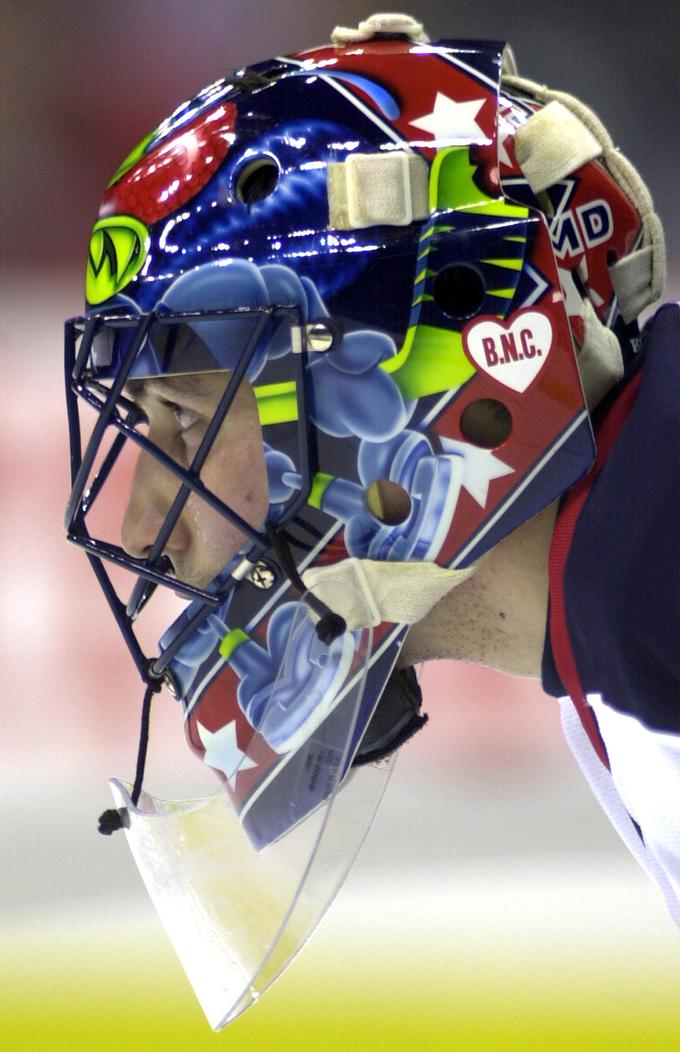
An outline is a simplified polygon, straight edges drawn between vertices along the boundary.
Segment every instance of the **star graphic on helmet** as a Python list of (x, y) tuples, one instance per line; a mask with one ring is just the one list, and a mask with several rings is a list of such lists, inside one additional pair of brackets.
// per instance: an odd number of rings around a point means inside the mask
[(483, 449), (467, 443), (441, 437), (442, 449), (447, 453), (462, 457), (464, 464), (461, 485), (481, 507), (485, 507), (487, 502), (489, 486), (493, 480), (513, 473), (515, 469), (505, 463), (489, 450)]
[(465, 142), (488, 143), (490, 140), (475, 119), (482, 108), (486, 100), (480, 99), (459, 102), (437, 91), (433, 111), (409, 122), (414, 126), (430, 133), (437, 140), (443, 140)]
[(238, 746), (236, 735), (235, 721), (233, 720), (215, 732), (210, 731), (197, 722), (198, 731), (205, 750), (204, 760), (206, 764), (220, 771), (226, 776), (231, 788), (235, 790), (237, 774), (257, 766)]

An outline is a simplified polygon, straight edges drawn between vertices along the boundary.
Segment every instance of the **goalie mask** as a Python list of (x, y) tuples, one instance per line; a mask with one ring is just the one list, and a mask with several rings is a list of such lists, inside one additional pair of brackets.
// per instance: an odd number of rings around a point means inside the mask
[[(208, 803), (166, 804), (116, 782), (115, 793), (136, 859), (214, 1027), (233, 1019), (282, 970), (331, 901), (366, 833), (391, 767), (390, 755), (422, 722), (412, 677), (391, 675), (407, 631), (500, 540), (560, 495), (588, 470), (595, 452), (582, 379), (591, 404), (616, 382), (636, 345), (635, 315), (660, 293), (663, 245), (647, 192), (591, 113), (574, 100), (517, 78), (510, 53), (497, 43), (428, 42), (417, 24), (403, 16), (375, 16), (354, 32), (338, 30), (332, 45), (248, 67), (212, 84), (177, 110), (128, 156), (106, 192), (89, 244), (86, 315), (66, 323), (66, 366), (73, 486), (65, 521), (70, 539), (85, 548), (150, 695), (165, 682), (181, 704), (189, 746), (217, 772), (223, 790)], [(168, 589), (186, 604), (178, 617), (143, 637)], [(96, 412), (85, 444), (79, 408), (85, 404)], [(127, 451), (140, 451), (134, 470)]]

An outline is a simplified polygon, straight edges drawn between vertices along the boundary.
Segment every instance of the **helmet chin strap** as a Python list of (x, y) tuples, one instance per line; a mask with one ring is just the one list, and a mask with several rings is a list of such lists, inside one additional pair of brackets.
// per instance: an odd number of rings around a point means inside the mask
[(303, 582), (321, 602), (341, 616), (349, 629), (377, 626), (384, 621), (400, 624), (413, 624), (423, 619), (436, 603), (455, 587), (471, 576), (479, 566), (479, 562), (462, 569), (445, 568), (433, 563), (382, 562), (354, 558), (348, 558), (332, 565), (310, 568), (301, 574)]
[[(308, 593), (305, 597), (305, 601), (309, 607), (317, 616), (316, 632), (319, 639), (324, 643), (328, 645), (345, 632), (348, 626), (342, 616), (324, 602), (320, 597), (315, 594)], [(284, 536), (276, 528), (272, 522), (268, 521), (265, 526), (267, 534), (279, 561), (280, 566), (293, 586), (303, 595), (306, 591), (305, 585), (299, 574), (294, 560)]]

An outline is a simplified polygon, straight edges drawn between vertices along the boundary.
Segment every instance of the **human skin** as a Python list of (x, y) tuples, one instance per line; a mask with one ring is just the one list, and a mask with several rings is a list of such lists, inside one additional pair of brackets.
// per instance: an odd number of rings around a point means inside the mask
[(424, 618), (410, 630), (400, 655), (399, 668), (426, 661), (446, 658), (483, 665), (513, 675), (540, 678), (546, 631), (548, 600), (548, 557), (559, 504), (555, 501), (500, 542), (482, 559), (476, 572), (442, 598)]
[[(200, 475), (202, 483), (251, 526), (260, 527), (268, 511), (268, 496), (262, 439), (255, 398), (250, 385), (244, 382), (240, 387), (209, 453)], [(148, 420), (148, 438), (186, 469), (190, 465), (216, 409), (229, 378), (225, 371), (131, 380), (126, 386), (126, 394), (144, 413)], [(197, 587), (205, 587), (243, 545), (245, 538), (239, 528), (210, 507), (199, 497), (191, 494), (164, 549), (172, 564), (174, 577)], [(150, 454), (142, 452), (137, 462), (127, 508), (121, 530), (122, 546), (134, 558), (144, 558), (148, 555), (179, 488), (178, 480)]]
[[(435, 659), (452, 659), (480, 664), (516, 675), (539, 677), (544, 643), (548, 598), (548, 554), (557, 511), (556, 501), (503, 540), (483, 559), (474, 574), (447, 594), (408, 634), (399, 659), (399, 668)], [(246, 382), (238, 391), (201, 472), (203, 483), (252, 526), (261, 527), (269, 507), (261, 432), (254, 394)], [(143, 411), (148, 419), (149, 438), (186, 468), (191, 462), (225, 388), (229, 374), (218, 372), (188, 374), (129, 381), (125, 392)], [(243, 545), (245, 539), (238, 528), (193, 495), (189, 498), (164, 551), (171, 560), (175, 577), (198, 587), (205, 587)], [(178, 481), (147, 452), (140, 455), (121, 532), (124, 549), (135, 558), (144, 558), (149, 552), (179, 487)]]

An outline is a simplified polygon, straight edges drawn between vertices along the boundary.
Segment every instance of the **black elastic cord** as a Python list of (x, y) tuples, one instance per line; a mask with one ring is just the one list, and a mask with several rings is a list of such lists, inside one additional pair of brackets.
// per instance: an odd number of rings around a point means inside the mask
[[(157, 588), (157, 583), (144, 578), (139, 577), (130, 595), (126, 609), (126, 614), (132, 622), (136, 619)], [(174, 571), (171, 559), (163, 553), (155, 562), (151, 564), (150, 568), (162, 574), (170, 574)]]
[(321, 600), (312, 594), (306, 587), (300, 575), (287, 542), (272, 522), (268, 521), (266, 525), (267, 535), (283, 571), (291, 583), (304, 597), (304, 601), (319, 617), (316, 627), (317, 636), (325, 645), (329, 645), (347, 630), (346, 622), (341, 616), (333, 611)]
[[(161, 690), (163, 683), (162, 679), (150, 679), (147, 684), (142, 707), (139, 743), (134, 785), (131, 794), (131, 800), (134, 806), (137, 806), (141, 792), (148, 745), (151, 703), (153, 695)], [(126, 808), (105, 810), (99, 818), (98, 831), (104, 835), (110, 835), (117, 830), (129, 826), (129, 817)]]

